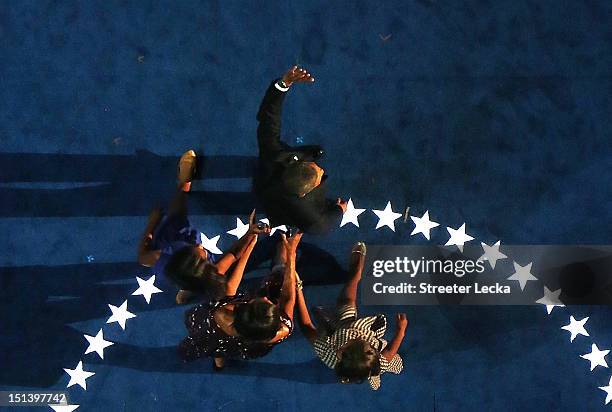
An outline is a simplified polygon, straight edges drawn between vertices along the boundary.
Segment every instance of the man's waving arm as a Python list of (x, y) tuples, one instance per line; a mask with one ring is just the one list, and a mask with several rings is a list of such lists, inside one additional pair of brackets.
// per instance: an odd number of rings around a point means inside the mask
[(261, 104), (257, 115), (257, 119), (259, 123), (257, 133), (260, 156), (276, 152), (282, 148), (280, 141), (282, 106), (286, 93), (293, 83), (314, 82), (314, 78), (304, 69), (294, 66), (286, 72), (281, 79), (275, 80), (268, 88)]

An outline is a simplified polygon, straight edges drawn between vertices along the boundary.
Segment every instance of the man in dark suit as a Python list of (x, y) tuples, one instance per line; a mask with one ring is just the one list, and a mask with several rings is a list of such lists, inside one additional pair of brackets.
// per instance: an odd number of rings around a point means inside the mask
[(321, 234), (327, 231), (340, 222), (342, 214), (346, 211), (346, 201), (340, 199), (334, 200), (325, 198), (326, 175), (324, 170), (315, 161), (324, 154), (320, 146), (305, 146), (291, 147), (280, 140), (282, 106), (286, 93), (294, 83), (312, 83), (315, 79), (305, 70), (294, 66), (280, 79), (275, 80), (268, 88), (259, 109), (257, 116), (259, 123), (257, 131), (259, 154), (258, 168), (254, 180), (254, 190), (268, 217), (272, 226), (284, 225), (296, 227), (305, 232)]

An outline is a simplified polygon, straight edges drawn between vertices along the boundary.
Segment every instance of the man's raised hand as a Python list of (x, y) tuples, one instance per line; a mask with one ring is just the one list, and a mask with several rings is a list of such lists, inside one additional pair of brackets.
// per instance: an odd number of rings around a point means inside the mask
[(296, 65), (291, 68), (283, 75), (282, 80), (288, 88), (291, 84), (296, 83), (303, 83), (305, 82), (310, 83), (315, 81), (314, 77), (304, 69), (299, 67)]

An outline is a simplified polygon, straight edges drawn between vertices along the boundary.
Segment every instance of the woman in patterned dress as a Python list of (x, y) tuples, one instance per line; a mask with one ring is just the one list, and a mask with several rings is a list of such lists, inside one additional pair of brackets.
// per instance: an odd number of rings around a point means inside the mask
[(257, 234), (251, 237), (245, 251), (238, 260), (232, 272), (226, 275), (225, 297), (217, 301), (199, 305), (186, 312), (185, 322), (189, 335), (179, 344), (179, 354), (186, 362), (203, 357), (212, 357), (214, 370), (220, 370), (224, 366), (226, 358), (247, 360), (264, 356), (276, 345), (286, 340), (293, 332), (293, 315), (296, 298), (296, 276), (295, 267), (296, 251), (302, 235), (298, 233), (289, 238), (282, 234), (279, 249), (279, 260), (257, 294), (253, 295), (237, 293), (248, 260), (257, 240)]

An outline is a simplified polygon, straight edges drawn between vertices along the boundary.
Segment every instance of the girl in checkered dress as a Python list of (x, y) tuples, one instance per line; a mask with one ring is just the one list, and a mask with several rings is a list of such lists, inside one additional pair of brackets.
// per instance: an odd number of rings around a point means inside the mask
[(351, 250), (351, 276), (338, 297), (336, 310), (330, 315), (318, 307), (315, 313), (318, 320), (316, 328), (311, 320), (302, 290), (298, 288), (297, 295), (297, 305), (301, 330), (312, 344), (315, 352), (325, 365), (334, 370), (341, 383), (361, 383), (367, 380), (374, 391), (380, 387), (382, 374), (388, 372), (399, 374), (403, 367), (402, 359), (397, 352), (403, 340), (408, 322), (405, 313), (397, 314), (395, 335), (389, 343), (383, 338), (387, 325), (386, 315), (382, 314), (359, 318), (357, 314), (356, 299), (357, 289), (364, 266), (366, 250), (365, 244), (359, 241)]

